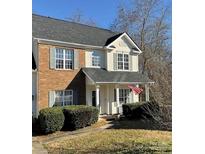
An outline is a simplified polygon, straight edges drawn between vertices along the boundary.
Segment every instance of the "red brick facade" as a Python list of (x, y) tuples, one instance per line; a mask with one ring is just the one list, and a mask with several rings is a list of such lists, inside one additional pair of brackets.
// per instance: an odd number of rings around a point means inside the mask
[(69, 70), (60, 70), (50, 69), (49, 66), (50, 60), (49, 62), (50, 54), (50, 48), (54, 46), (42, 44), (38, 44), (38, 58), (39, 62), (38, 67), (38, 77), (37, 81), (38, 87), (38, 93), (37, 91), (38, 96), (37, 100), (38, 106), (38, 110), (48, 107), (49, 101), (49, 91), (70, 89), (74, 90), (78, 92), (78, 98), (79, 98), (77, 103), (81, 104), (85, 104), (85, 76), (80, 70), (80, 68), (85, 66), (85, 52), (81, 49), (74, 49), (74, 52), (78, 50), (79, 54), (79, 69)]

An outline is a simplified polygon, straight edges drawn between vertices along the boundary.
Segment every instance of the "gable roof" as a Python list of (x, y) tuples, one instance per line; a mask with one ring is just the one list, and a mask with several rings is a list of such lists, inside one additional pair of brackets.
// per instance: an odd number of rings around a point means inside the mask
[(32, 36), (38, 38), (44, 39), (61, 41), (66, 42), (76, 43), (88, 45), (101, 46), (105, 46), (105, 45), (110, 43), (114, 39), (116, 35), (118, 36), (119, 34), (106, 29), (99, 28), (85, 25), (73, 22), (62, 20), (52, 18), (33, 14), (32, 17)]
[(82, 68), (82, 70), (88, 78), (92, 80), (93, 82), (98, 83), (155, 83), (146, 76), (138, 72), (132, 72), (114, 71), (108, 71), (104, 69), (94, 68)]
[(119, 34), (112, 36), (114, 37), (108, 38), (108, 39), (105, 44), (106, 46), (110, 44), (122, 35), (124, 33), (119, 33)]
[(114, 43), (115, 42), (118, 40), (123, 38), (124, 36), (126, 38), (133, 47), (131, 48), (135, 51), (134, 52), (138, 53), (142, 53), (142, 52), (132, 38), (125, 32), (123, 33), (121, 33), (113, 37), (114, 39), (111, 40), (113, 41), (109, 41), (111, 42), (107, 44), (107, 46), (108, 48), (112, 46)]

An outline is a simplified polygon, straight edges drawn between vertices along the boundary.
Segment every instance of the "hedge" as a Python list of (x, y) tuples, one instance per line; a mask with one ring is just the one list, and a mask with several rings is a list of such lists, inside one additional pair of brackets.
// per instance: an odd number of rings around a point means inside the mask
[(51, 108), (47, 108), (40, 110), (38, 118), (40, 126), (40, 128), (42, 132), (42, 133), (46, 133), (46, 134), (61, 130), (64, 124), (64, 122), (65, 118), (61, 107), (53, 107)]
[(124, 104), (122, 105), (123, 109), (123, 115), (126, 115), (124, 116), (130, 119), (143, 119), (148, 118), (146, 119), (155, 118), (160, 112), (159, 105), (155, 102), (139, 102), (141, 103), (137, 102), (139, 103), (132, 103)]
[(63, 112), (65, 117), (64, 128), (64, 129), (73, 130), (74, 130), (88, 126), (96, 122), (97, 122), (98, 118), (99, 110), (95, 107), (83, 105), (70, 105), (68, 106), (63, 107)]
[(99, 115), (99, 111), (96, 107), (92, 106), (88, 107), (91, 109), (91, 115), (90, 124), (93, 124), (97, 122), (98, 120)]

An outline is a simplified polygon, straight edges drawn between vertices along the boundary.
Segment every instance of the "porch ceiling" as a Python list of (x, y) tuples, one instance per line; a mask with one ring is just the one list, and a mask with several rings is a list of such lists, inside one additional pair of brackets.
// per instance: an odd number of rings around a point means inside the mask
[(108, 71), (104, 69), (94, 68), (82, 68), (82, 70), (89, 79), (96, 83), (131, 83), (135, 84), (140, 83), (155, 83), (151, 80), (146, 76), (138, 72), (131, 72), (113, 71)]

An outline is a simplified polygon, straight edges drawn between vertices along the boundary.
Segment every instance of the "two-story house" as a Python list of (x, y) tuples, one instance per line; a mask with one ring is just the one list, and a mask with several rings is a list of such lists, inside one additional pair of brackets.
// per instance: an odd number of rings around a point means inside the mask
[(123, 103), (134, 102), (139, 102), (139, 95), (133, 93), (133, 92), (127, 85), (132, 85), (137, 87), (144, 84), (145, 100), (149, 101), (149, 84), (153, 83), (151, 80), (139, 73), (138, 61), (138, 57), (142, 52), (127, 33), (115, 33), (109, 30), (104, 29), (67, 21), (37, 15), (33, 15), (32, 20), (32, 39), (33, 43), (32, 64), (32, 93), (33, 107), (32, 111), (34, 115), (37, 115), (39, 110), (47, 107), (51, 107), (56, 105), (65, 106), (63, 105), (79, 104), (90, 105), (98, 107), (101, 114), (112, 114), (121, 113), (122, 111), (121, 107)]

